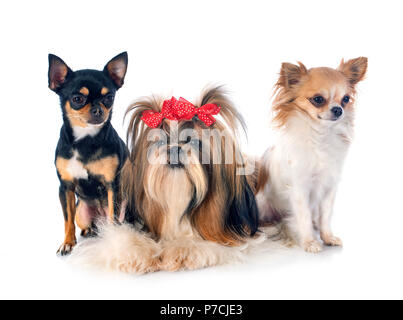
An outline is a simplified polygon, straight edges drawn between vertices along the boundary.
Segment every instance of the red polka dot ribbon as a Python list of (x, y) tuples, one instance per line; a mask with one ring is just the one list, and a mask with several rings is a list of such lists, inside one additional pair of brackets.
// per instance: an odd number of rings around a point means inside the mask
[(212, 115), (217, 115), (220, 111), (221, 107), (214, 104), (207, 104), (197, 108), (194, 105), (181, 97), (178, 101), (174, 96), (169, 100), (165, 100), (163, 104), (161, 112), (156, 112), (149, 110), (143, 112), (141, 119), (145, 124), (151, 128), (157, 128), (161, 124), (164, 119), (174, 120), (178, 121), (183, 120), (190, 120), (196, 116), (209, 127), (217, 120)]

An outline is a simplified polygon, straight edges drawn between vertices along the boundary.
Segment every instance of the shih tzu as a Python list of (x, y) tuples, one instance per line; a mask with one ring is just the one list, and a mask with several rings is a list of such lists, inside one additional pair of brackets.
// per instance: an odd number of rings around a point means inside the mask
[(131, 115), (127, 136), (130, 153), (129, 158), (122, 170), (122, 196), (125, 201), (125, 224), (121, 226), (106, 226), (102, 228), (98, 239), (89, 240), (87, 244), (78, 248), (76, 255), (119, 270), (138, 273), (162, 270), (174, 271), (184, 269), (195, 269), (225, 263), (239, 258), (250, 240), (258, 238), (258, 214), (253, 185), (253, 169), (240, 151), (237, 141), (238, 126), (245, 127), (243, 119), (220, 86), (205, 90), (195, 105), (182, 98), (165, 100), (155, 96), (137, 100), (126, 111)]

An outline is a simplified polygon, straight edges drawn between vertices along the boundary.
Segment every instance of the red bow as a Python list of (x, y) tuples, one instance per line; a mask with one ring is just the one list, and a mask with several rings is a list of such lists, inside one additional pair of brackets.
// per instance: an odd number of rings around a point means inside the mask
[(163, 119), (176, 120), (176, 121), (183, 120), (190, 120), (197, 115), (200, 120), (204, 122), (206, 126), (210, 126), (216, 121), (213, 115), (217, 115), (220, 111), (221, 107), (214, 104), (207, 104), (197, 108), (194, 105), (181, 97), (178, 101), (174, 96), (169, 100), (165, 100), (162, 107), (162, 111), (158, 113), (150, 110), (144, 111), (141, 118), (147, 126), (152, 128), (156, 128), (162, 123)]

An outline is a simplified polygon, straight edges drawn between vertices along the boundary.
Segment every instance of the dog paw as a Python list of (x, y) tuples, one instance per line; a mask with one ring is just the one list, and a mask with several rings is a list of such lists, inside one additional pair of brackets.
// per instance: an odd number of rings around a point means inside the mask
[(168, 271), (172, 272), (180, 270), (184, 268), (184, 262), (188, 253), (187, 249), (181, 248), (166, 248), (163, 252), (160, 257), (160, 266), (161, 270)]
[(137, 261), (126, 262), (119, 264), (118, 269), (121, 272), (129, 274), (143, 274), (155, 272), (159, 271), (159, 269), (158, 262), (154, 259), (148, 259), (146, 258), (142, 261), (139, 260)]
[(297, 244), (294, 239), (290, 238), (292, 237), (287, 237), (283, 239), (282, 238), (282, 242), (285, 247), (290, 248), (291, 248), (297, 245)]
[(96, 236), (96, 232), (92, 229), (90, 228), (86, 228), (88, 229), (83, 229), (81, 232), (81, 236), (85, 238), (94, 237)]
[(72, 240), (74, 241), (65, 241), (60, 247), (57, 252), (58, 255), (63, 256), (70, 254), (72, 251), (77, 242), (75, 241), (77, 240)]
[(329, 236), (322, 236), (322, 239), (325, 245), (330, 246), (342, 246), (343, 244), (341, 239), (335, 236), (331, 235)]
[(160, 268), (161, 270), (173, 272), (181, 270), (194, 270), (203, 267), (198, 262), (198, 255), (196, 249), (191, 248), (187, 247), (166, 247), (162, 253), (160, 257)]
[(314, 240), (310, 241), (308, 241), (303, 244), (303, 247), (306, 252), (313, 253), (318, 253), (322, 251), (322, 247), (320, 243), (318, 241)]

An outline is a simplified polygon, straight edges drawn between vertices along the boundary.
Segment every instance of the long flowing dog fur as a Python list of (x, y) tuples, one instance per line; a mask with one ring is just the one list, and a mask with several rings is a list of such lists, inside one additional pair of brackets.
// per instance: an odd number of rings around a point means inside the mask
[[(211, 103), (219, 105), (221, 120), (217, 120), (209, 129), (197, 117), (190, 121), (176, 122), (164, 121), (161, 128), (171, 140), (174, 131), (179, 134), (189, 128), (201, 134), (206, 131), (212, 134), (207, 141), (211, 145), (208, 164), (200, 163), (205, 151), (198, 147), (191, 157), (192, 162), (184, 164), (181, 169), (173, 169), (165, 164), (153, 164), (148, 161), (149, 149), (159, 159), (166, 155), (174, 146), (169, 143), (165, 146), (152, 149), (156, 143), (148, 139), (151, 129), (141, 121), (141, 116), (145, 110), (160, 112), (164, 99), (160, 97), (143, 98), (133, 103), (127, 110), (131, 115), (127, 136), (128, 145), (131, 152), (127, 162), (122, 171), (122, 184), (123, 198), (127, 204), (125, 215), (126, 224), (119, 226), (105, 226), (101, 228), (100, 236), (78, 246), (73, 255), (74, 260), (87, 264), (133, 273), (141, 273), (159, 270), (174, 271), (184, 269), (195, 269), (242, 260), (243, 255), (251, 248), (263, 240), (263, 236), (257, 236), (258, 220), (257, 206), (254, 195), (254, 186), (250, 183), (253, 179), (237, 174), (239, 167), (245, 166), (244, 159), (236, 142), (237, 130), (239, 125), (245, 128), (243, 119), (234, 107), (222, 87), (206, 88), (195, 107)], [(233, 156), (233, 163), (224, 163), (228, 152)], [(178, 146), (184, 149), (188, 146), (180, 142)], [(127, 223), (131, 225), (141, 226), (141, 228), (130, 227)], [(217, 132), (226, 135), (216, 137)], [(214, 159), (223, 161), (215, 164)], [(234, 159), (242, 159), (241, 164)]]
[(135, 273), (142, 274), (159, 270), (159, 259), (158, 257), (161, 252), (161, 246), (150, 237), (134, 228), (133, 226), (126, 224), (119, 225), (106, 222), (102, 222), (98, 224), (99, 233), (97, 237), (88, 239), (78, 245), (69, 258), (69, 261), (74, 264), (101, 269), (109, 271), (119, 271), (127, 273)]
[(258, 237), (249, 239), (244, 245), (237, 247), (224, 246), (217, 243), (194, 238), (157, 241), (148, 235), (128, 224), (117, 225), (104, 222), (99, 229), (99, 236), (95, 238), (90, 238), (79, 244), (68, 258), (69, 263), (76, 265), (108, 271), (117, 271), (130, 274), (142, 274), (159, 271), (167, 271), (190, 270), (231, 263), (241, 263), (251, 254), (263, 248), (262, 243), (266, 240), (266, 236), (269, 232), (265, 230)]

